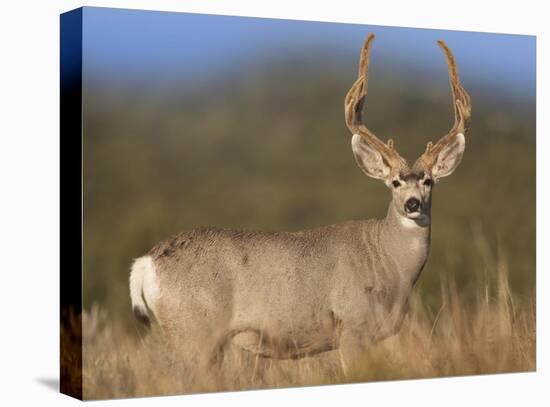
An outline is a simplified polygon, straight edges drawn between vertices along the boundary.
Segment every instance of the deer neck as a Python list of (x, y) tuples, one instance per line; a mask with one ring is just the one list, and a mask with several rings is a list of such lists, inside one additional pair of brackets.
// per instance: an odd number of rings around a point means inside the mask
[(389, 206), (386, 218), (381, 223), (380, 237), (382, 242), (382, 246), (391, 264), (395, 265), (400, 275), (406, 280), (410, 279), (414, 283), (427, 260), (430, 246), (431, 226), (431, 215), (429, 212), (426, 220), (419, 222), (408, 218), (399, 213), (392, 200)]

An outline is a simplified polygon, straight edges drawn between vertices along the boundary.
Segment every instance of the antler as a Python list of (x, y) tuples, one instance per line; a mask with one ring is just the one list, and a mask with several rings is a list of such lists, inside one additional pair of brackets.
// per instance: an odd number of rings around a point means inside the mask
[(445, 53), (448, 67), (449, 77), (453, 99), (454, 109), (455, 115), (454, 124), (449, 133), (440, 139), (435, 145), (429, 142), (423, 155), (415, 162), (414, 167), (419, 168), (430, 169), (435, 163), (439, 154), (444, 148), (455, 140), (456, 135), (460, 133), (465, 134), (469, 128), (471, 113), (471, 104), (470, 97), (461, 84), (455, 60), (451, 51), (443, 41), (439, 39), (438, 44)]
[(358, 78), (347, 93), (345, 100), (345, 117), (346, 125), (353, 134), (360, 134), (368, 144), (379, 152), (391, 167), (395, 168), (399, 168), (407, 165), (405, 160), (400, 156), (394, 148), (394, 144), (392, 139), (388, 140), (387, 144), (383, 142), (372, 133), (362, 122), (362, 112), (366, 95), (367, 95), (368, 77), (369, 53), (371, 45), (375, 37), (374, 33), (370, 33), (365, 43), (361, 52), (358, 73)]

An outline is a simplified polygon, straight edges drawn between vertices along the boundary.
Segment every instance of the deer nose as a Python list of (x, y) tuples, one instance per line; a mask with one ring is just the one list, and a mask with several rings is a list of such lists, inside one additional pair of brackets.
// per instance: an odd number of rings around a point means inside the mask
[(405, 208), (406, 212), (410, 213), (418, 211), (420, 207), (420, 201), (416, 198), (411, 198), (407, 200), (405, 204)]

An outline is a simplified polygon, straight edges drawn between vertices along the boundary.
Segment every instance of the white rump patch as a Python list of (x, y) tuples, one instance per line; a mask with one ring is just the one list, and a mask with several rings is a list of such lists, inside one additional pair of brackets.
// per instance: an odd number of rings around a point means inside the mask
[[(156, 271), (156, 267), (151, 256), (145, 256), (135, 260), (132, 266), (130, 277), (130, 292), (132, 307), (137, 307), (147, 315), (147, 307), (157, 316), (156, 304), (160, 293)], [(146, 306), (143, 300), (145, 298)]]

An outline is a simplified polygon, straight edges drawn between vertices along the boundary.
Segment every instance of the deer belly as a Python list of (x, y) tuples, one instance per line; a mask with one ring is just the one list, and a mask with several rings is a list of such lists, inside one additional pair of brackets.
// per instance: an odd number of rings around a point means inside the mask
[(262, 330), (248, 329), (237, 332), (232, 338), (232, 343), (247, 351), (262, 357), (278, 359), (297, 359), (336, 349), (340, 334), (339, 323), (320, 324), (306, 328), (291, 330), (267, 328)]

